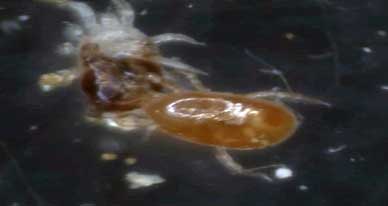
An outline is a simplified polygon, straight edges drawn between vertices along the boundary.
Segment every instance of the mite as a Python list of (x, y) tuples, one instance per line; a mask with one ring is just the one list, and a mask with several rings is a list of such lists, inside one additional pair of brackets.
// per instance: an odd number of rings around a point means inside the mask
[[(237, 162), (228, 154), (227, 150), (245, 150), (265, 148), (280, 143), (294, 134), (301, 122), (296, 113), (280, 100), (329, 105), (323, 101), (292, 92), (266, 91), (244, 94), (213, 92), (206, 88), (197, 77), (206, 73), (189, 65), (184, 63), (176, 58), (163, 57), (158, 48), (161, 44), (172, 42), (182, 42), (201, 46), (206, 45), (186, 35), (169, 33), (150, 37), (135, 28), (133, 24), (135, 13), (130, 4), (123, 0), (111, 0), (116, 11), (97, 14), (87, 4), (73, 1), (55, 1), (58, 5), (69, 10), (79, 18), (79, 24), (67, 24), (66, 33), (70, 42), (64, 43), (66, 54), (72, 54), (78, 57), (78, 66), (70, 70), (62, 70), (41, 76), (39, 83), (44, 92), (58, 87), (68, 85), (75, 80), (79, 80), (81, 88), (87, 99), (91, 108), (89, 114), (90, 119), (128, 131), (140, 128), (144, 128), (149, 131), (157, 129), (181, 140), (214, 148), (216, 152), (216, 157), (232, 174), (237, 174), (264, 178), (268, 180), (273, 180), (261, 171), (264, 167), (246, 169)], [(270, 68), (270, 73), (277, 75), (287, 83), (282, 73), (274, 68)], [(181, 79), (185, 79), (189, 86), (182, 84)], [(278, 167), (282, 165), (272, 165)]]

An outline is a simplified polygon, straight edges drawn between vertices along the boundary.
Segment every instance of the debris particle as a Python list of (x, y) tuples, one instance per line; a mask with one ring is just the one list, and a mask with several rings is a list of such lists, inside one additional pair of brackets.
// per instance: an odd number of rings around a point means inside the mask
[(160, 184), (166, 181), (165, 180), (165, 179), (158, 175), (147, 174), (136, 172), (128, 172), (130, 173), (126, 174), (125, 179), (129, 184), (129, 188), (132, 189), (137, 189), (145, 187), (148, 187), (156, 184)]
[(281, 167), (275, 170), (275, 177), (279, 179), (283, 179), (292, 177), (293, 175), (293, 171), (286, 167)]
[(379, 87), (383, 90), (387, 90), (388, 92), (388, 85), (383, 85)]
[(113, 153), (104, 153), (102, 154), (101, 155), (101, 160), (106, 161), (112, 161), (117, 159), (118, 158), (117, 154)]
[(288, 33), (284, 33), (286, 34), (284, 35), (286, 39), (291, 40), (293, 40), (295, 38), (295, 34), (294, 34), (290, 32), (286, 32)]
[(48, 92), (58, 87), (65, 86), (69, 84), (76, 78), (73, 72), (69, 70), (60, 70), (58, 71), (53, 73), (45, 74), (41, 75), (40, 79), (39, 80), (39, 85), (42, 91), (47, 92)]
[(301, 185), (297, 188), (299, 188), (299, 190), (303, 191), (307, 191), (309, 188), (305, 185)]
[(142, 16), (144, 16), (148, 14), (148, 10), (147, 9), (143, 9), (139, 14)]
[(124, 159), (124, 163), (129, 166), (132, 165), (134, 165), (137, 161), (137, 159), (132, 157), (127, 157), (129, 158)]
[(382, 37), (386, 37), (387, 36), (387, 32), (383, 30), (379, 30), (376, 32), (378, 36)]
[(188, 7), (189, 8), (193, 8), (194, 5), (192, 3), (188, 4), (187, 8)]
[(30, 17), (29, 15), (20, 15), (18, 18), (18, 20), (22, 22), (27, 21), (31, 18)]
[(31, 125), (29, 128), (30, 131), (36, 131), (39, 127), (36, 125)]
[(329, 147), (327, 150), (328, 154), (329, 152), (330, 154), (339, 152), (347, 148), (347, 146), (345, 145), (339, 145), (341, 146), (333, 147)]
[(363, 47), (362, 50), (366, 53), (372, 53), (372, 49), (368, 47)]

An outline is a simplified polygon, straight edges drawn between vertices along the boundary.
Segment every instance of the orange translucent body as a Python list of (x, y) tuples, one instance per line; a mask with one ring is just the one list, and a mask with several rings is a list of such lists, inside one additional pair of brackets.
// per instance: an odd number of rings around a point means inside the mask
[(251, 99), (246, 96), (221, 93), (205, 92), (184, 92), (180, 93), (170, 94), (158, 98), (154, 98), (149, 102), (145, 104), (144, 109), (151, 119), (158, 125), (161, 130), (180, 138), (194, 143), (238, 149), (253, 149), (266, 147), (278, 143), (291, 136), (297, 128), (298, 122), (296, 117), (293, 112), (286, 107), (280, 104), (265, 100)]

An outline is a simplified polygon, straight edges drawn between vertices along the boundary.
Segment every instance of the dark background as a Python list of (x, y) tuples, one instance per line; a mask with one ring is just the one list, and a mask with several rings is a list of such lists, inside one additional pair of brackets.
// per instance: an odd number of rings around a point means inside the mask
[[(214, 90), (240, 93), (264, 90), (283, 86), (279, 80), (259, 72), (265, 65), (248, 56), (245, 51), (249, 51), (259, 58), (283, 71), (294, 90), (300, 93), (323, 99), (333, 104), (332, 108), (301, 104), (290, 104), (303, 118), (302, 126), (292, 138), (274, 148), (245, 152), (231, 152), (247, 167), (261, 166), (274, 163), (283, 163), (293, 170), (294, 176), (288, 179), (275, 181), (271, 183), (259, 179), (230, 175), (214, 158), (212, 148), (190, 144), (155, 132), (148, 141), (142, 142), (143, 130), (128, 133), (115, 131), (85, 122), (83, 118), (86, 107), (83, 96), (76, 85), (46, 94), (39, 91), (37, 80), (41, 74), (69, 67), (74, 64), (73, 60), (56, 55), (55, 49), (63, 40), (63, 21), (75, 20), (66, 12), (46, 5), (24, 1), (1, 0), (0, 5), (0, 24), (10, 20), (16, 21), (19, 15), (29, 15), (30, 19), (19, 23), (21, 27), (10, 31), (0, 31), (0, 199), (0, 206), (94, 206), (154, 205), (163, 206), (215, 206), (259, 205), (272, 206), (279, 205), (334, 206), (388, 205), (388, 166), (385, 160), (385, 152), (387, 148), (388, 91), (384, 91), (381, 86), (388, 83), (388, 37), (384, 31), (388, 31), (388, 2), (383, 0), (343, 0), (339, 1), (319, 0), (190, 0), (131, 0), (137, 12), (146, 9), (149, 14), (137, 17), (136, 26), (149, 35), (171, 32), (184, 33), (208, 44), (207, 48), (175, 44), (161, 48), (166, 56), (178, 56), (211, 75), (201, 78), (205, 84)], [(159, 174), (166, 179), (165, 183), (144, 189), (131, 190), (124, 180), (125, 174), (132, 171)], [(119, 154), (119, 160), (108, 162), (100, 161), (100, 155), (104, 152), (114, 152)], [(88, 1), (97, 11), (104, 11), (108, 5), (108, 1)], [(121, 161), (128, 156), (136, 157), (138, 162), (131, 167)], [(345, 147), (340, 152), (331, 153), (330, 148)], [(286, 39), (286, 33), (294, 33), (294, 39)], [(308, 190), (300, 190), (301, 185), (306, 186)]]

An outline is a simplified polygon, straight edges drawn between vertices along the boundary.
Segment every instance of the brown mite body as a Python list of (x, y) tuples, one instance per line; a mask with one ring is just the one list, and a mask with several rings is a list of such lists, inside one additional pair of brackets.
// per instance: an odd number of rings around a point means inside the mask
[(201, 144), (237, 149), (256, 149), (266, 147), (280, 142), (293, 134), (298, 124), (295, 115), (287, 108), (279, 104), (264, 100), (254, 100), (241, 95), (237, 95), (211, 92), (183, 92), (181, 93), (171, 94), (152, 99), (149, 103), (145, 104), (144, 108), (146, 112), (155, 123), (164, 131), (188, 141)]

